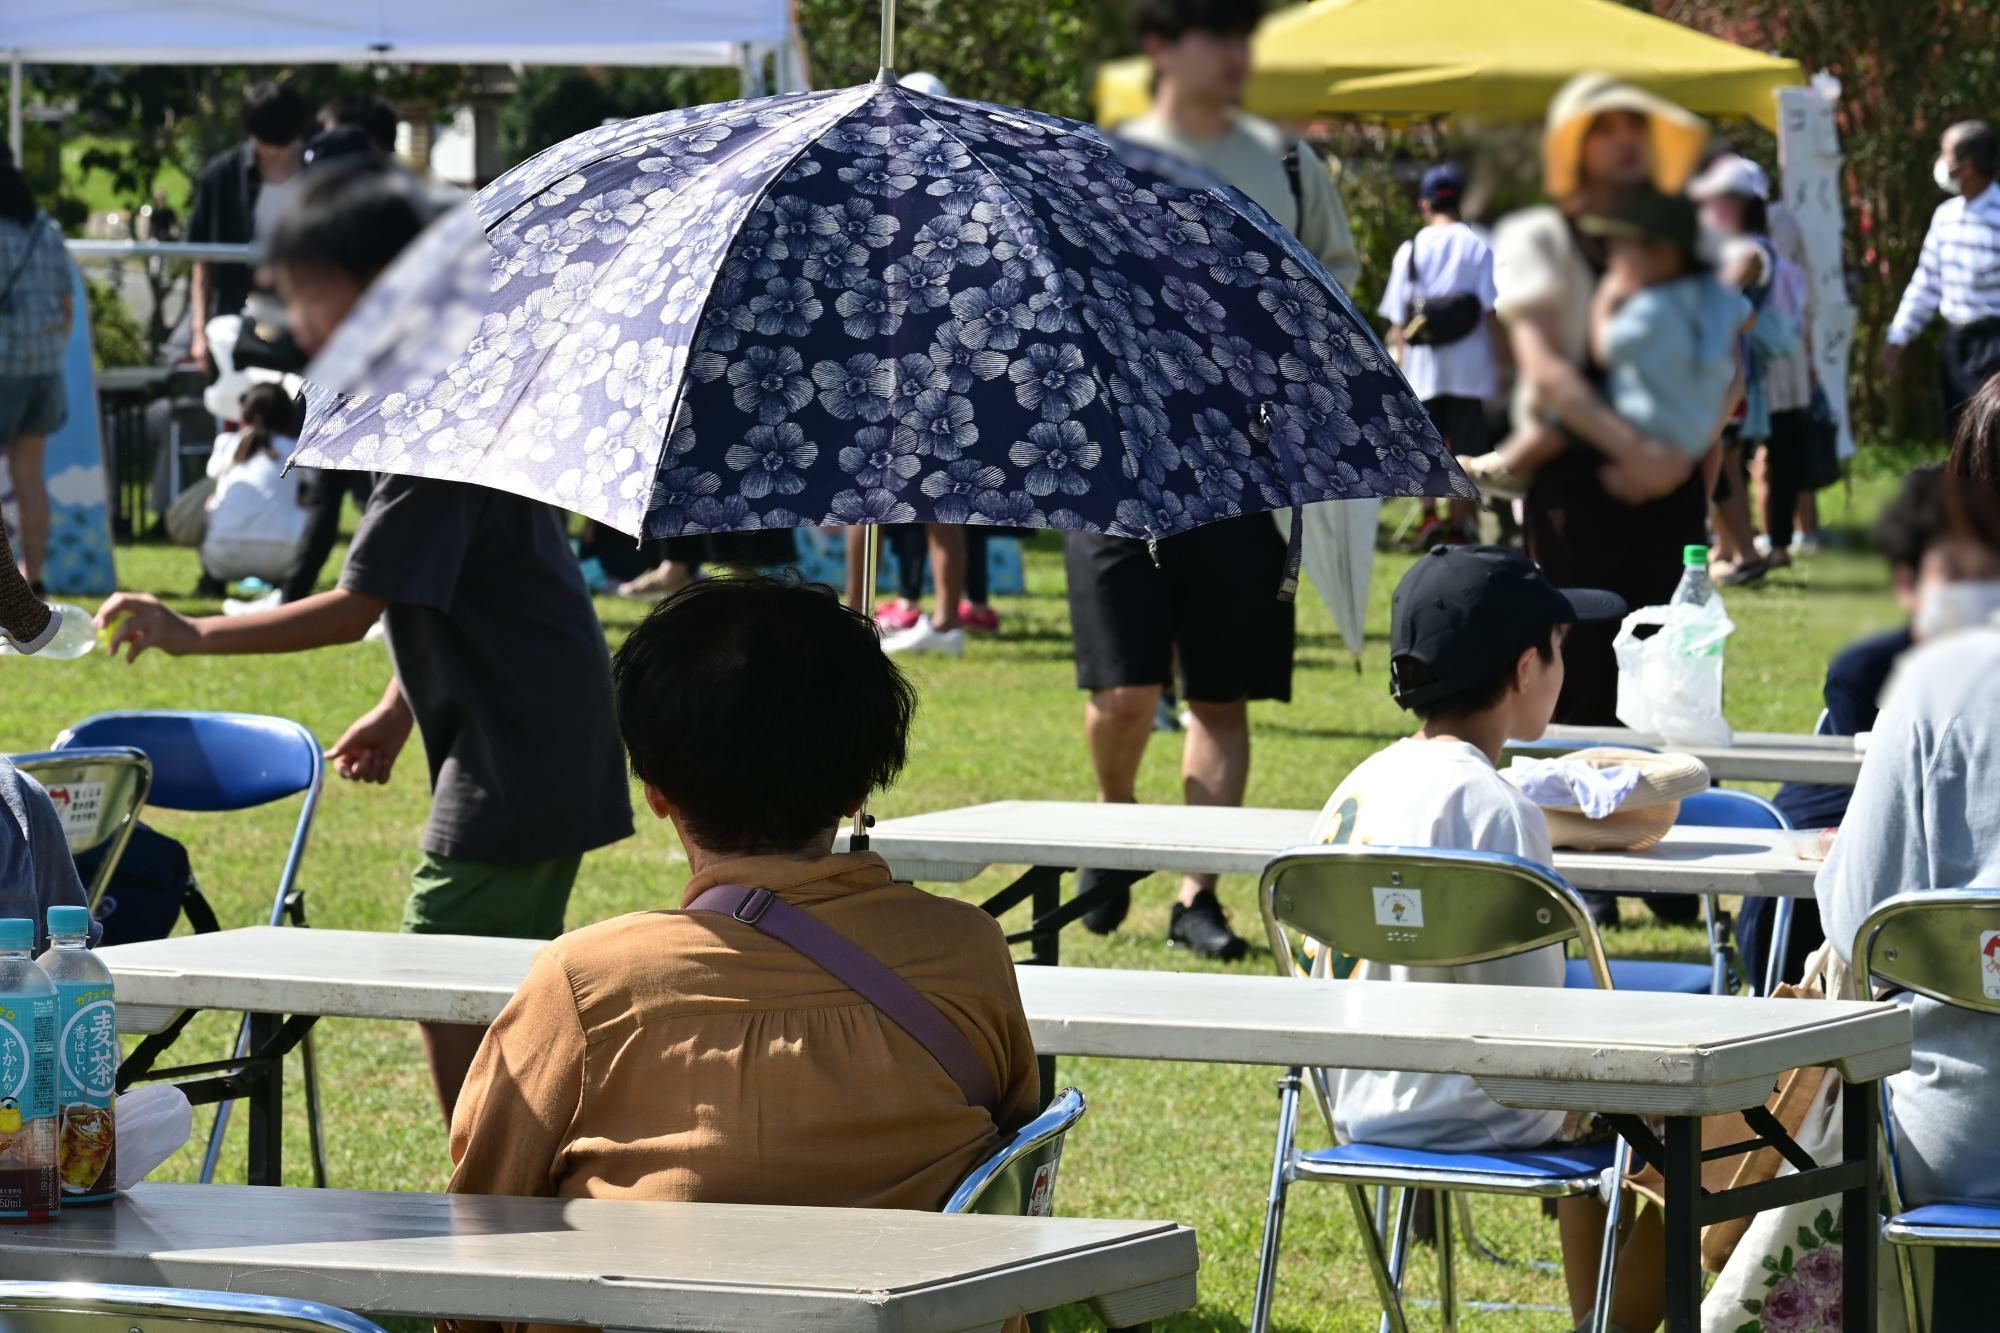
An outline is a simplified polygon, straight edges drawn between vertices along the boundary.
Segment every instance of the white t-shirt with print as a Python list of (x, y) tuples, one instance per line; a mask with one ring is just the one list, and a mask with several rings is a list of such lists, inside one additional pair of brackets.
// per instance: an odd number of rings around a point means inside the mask
[[(1553, 855), (1542, 811), (1502, 777), (1480, 750), (1463, 742), (1404, 739), (1375, 754), (1353, 770), (1330, 797), (1314, 827), (1313, 841), (1497, 852), (1547, 864)], [(1533, 1148), (1549, 1142), (1562, 1127), (1564, 1113), (1500, 1107), (1467, 1075), (1341, 1070), (1332, 1072), (1335, 1130), (1341, 1141), (1446, 1151), (1494, 1151)], [(1500, 959), (1455, 967), (1407, 967), (1360, 963), (1355, 979), (1562, 987), (1566, 970), (1561, 946), (1549, 946)]]
[(1402, 370), (1420, 401), (1448, 395), (1486, 401), (1498, 392), (1499, 369), (1491, 334), (1486, 325), (1496, 300), (1492, 249), (1468, 224), (1457, 222), (1442, 226), (1426, 226), (1396, 251), (1378, 312), (1393, 324), (1406, 323), (1414, 298), (1434, 299), (1461, 293), (1476, 295), (1486, 315), (1469, 335), (1443, 346), (1408, 345), (1402, 354)]

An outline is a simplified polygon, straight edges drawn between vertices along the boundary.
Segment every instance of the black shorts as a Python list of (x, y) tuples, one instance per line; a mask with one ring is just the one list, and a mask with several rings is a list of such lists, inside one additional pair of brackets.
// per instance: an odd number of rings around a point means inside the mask
[(1206, 525), (1159, 542), (1157, 568), (1144, 541), (1079, 534), (1069, 534), (1064, 545), (1078, 686), (1087, 690), (1171, 683), (1177, 649), (1183, 699), (1222, 703), (1254, 699), (1290, 700), (1295, 636), (1295, 606), (1278, 598), (1286, 561), (1286, 544), (1270, 514), (1257, 513)]
[(1458, 456), (1477, 456), (1491, 452), (1494, 446), (1490, 436), (1485, 405), (1481, 400), (1464, 396), (1442, 395), (1424, 400), (1424, 407), (1451, 452)]

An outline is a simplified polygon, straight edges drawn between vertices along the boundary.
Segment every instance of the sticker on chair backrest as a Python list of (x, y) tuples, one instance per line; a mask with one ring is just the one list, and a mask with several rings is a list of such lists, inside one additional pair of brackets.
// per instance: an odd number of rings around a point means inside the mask
[(1982, 978), (1984, 994), (1987, 998), (2000, 999), (2000, 931), (1983, 931), (1980, 938)]
[(1027, 1215), (1033, 1217), (1053, 1217), (1053, 1192), (1057, 1169), (1057, 1161), (1043, 1163), (1037, 1170), (1033, 1182), (1027, 1207)]
[(1391, 888), (1375, 887), (1373, 891), (1375, 921), (1379, 926), (1422, 927), (1424, 923), (1421, 891), (1413, 888)]
[(72, 842), (95, 835), (99, 827), (107, 785), (103, 782), (79, 782), (48, 787), (48, 794), (61, 820), (66, 838)]

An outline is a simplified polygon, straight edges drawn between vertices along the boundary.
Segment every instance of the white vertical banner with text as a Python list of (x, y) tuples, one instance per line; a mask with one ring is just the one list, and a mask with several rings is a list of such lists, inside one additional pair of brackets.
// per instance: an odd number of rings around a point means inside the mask
[(1848, 367), (1857, 314), (1848, 297), (1844, 272), (1841, 153), (1832, 100), (1816, 87), (1795, 86), (1778, 89), (1779, 120), (1778, 145), (1782, 177), (1782, 198), (1801, 228), (1808, 258), (1813, 301), (1811, 336), (1816, 377), (1839, 424), (1839, 453), (1843, 459), (1855, 452), (1848, 408)]

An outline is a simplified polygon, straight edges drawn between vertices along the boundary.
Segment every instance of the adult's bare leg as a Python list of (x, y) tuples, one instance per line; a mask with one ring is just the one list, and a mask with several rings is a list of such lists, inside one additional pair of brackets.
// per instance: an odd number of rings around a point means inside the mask
[(964, 593), (966, 579), (967, 545), (964, 527), (958, 525), (928, 524), (925, 530), (936, 595), (931, 621), (934, 630), (945, 631), (959, 627), (961, 620), (959, 609)]
[[(1648, 1204), (1642, 1207), (1621, 1241), (1611, 1312), (1612, 1321), (1628, 1333), (1651, 1333), (1664, 1318), (1664, 1231), (1659, 1210)], [(1573, 1321), (1581, 1321), (1592, 1309), (1605, 1220), (1605, 1205), (1595, 1198), (1579, 1197), (1560, 1200), (1556, 1205), (1565, 1281)]]
[[(1241, 806), (1246, 791), (1251, 752), (1247, 701), (1223, 703), (1188, 700), (1191, 721), (1185, 741), (1182, 766), (1184, 797), (1188, 805)], [(1202, 890), (1215, 888), (1216, 875), (1184, 875), (1178, 901), (1190, 905)]]
[(1159, 685), (1128, 685), (1093, 691), (1086, 705), (1086, 736), (1098, 785), (1098, 800), (1107, 803), (1132, 803), (1136, 801), (1136, 779), (1152, 730), (1153, 712), (1162, 690)]
[(13, 440), (6, 451), (16, 504), (22, 548), (18, 553), (22, 573), (32, 584), (41, 580), (49, 540), (50, 508), (45, 473), (46, 436), (21, 436)]

